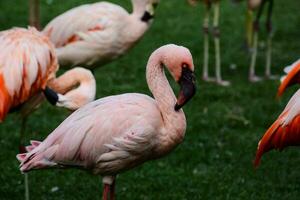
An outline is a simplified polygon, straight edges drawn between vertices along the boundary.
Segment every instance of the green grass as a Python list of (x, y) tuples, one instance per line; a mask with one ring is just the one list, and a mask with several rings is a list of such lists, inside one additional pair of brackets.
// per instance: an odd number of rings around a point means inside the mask
[[(222, 39), (222, 66), (224, 77), (232, 81), (232, 87), (224, 88), (201, 81), (202, 53), (203, 40), (201, 30), (203, 6), (193, 8), (187, 5), (184, 0), (161, 0), (153, 26), (138, 45), (126, 56), (96, 71), (97, 85), (97, 97), (129, 92), (149, 93), (145, 79), (145, 67), (148, 57), (153, 50), (166, 43), (175, 43), (189, 47), (194, 57), (198, 82), (197, 96), (184, 108), (187, 117), (188, 125), (185, 141), (178, 148), (165, 158), (147, 163), (140, 167), (120, 175), (117, 180), (117, 195), (121, 200), (132, 199), (220, 199), (224, 200), (247, 199), (299, 199), (300, 193), (299, 173), (300, 151), (296, 148), (290, 148), (282, 152), (271, 152), (265, 155), (259, 168), (254, 170), (252, 164), (258, 140), (284, 107), (295, 88), (289, 90), (280, 102), (274, 99), (279, 81), (269, 81), (253, 84), (247, 83), (247, 76), (249, 57), (242, 48), (244, 36), (244, 17), (245, 5), (233, 6), (227, 1), (222, 2), (222, 17), (221, 21)], [(85, 172), (77, 170), (43, 170), (30, 173), (31, 199), (101, 199), (101, 181), (99, 177), (92, 176)], [(300, 25), (299, 4), (297, 0), (275, 1), (274, 30), (273, 72), (280, 74), (283, 67), (298, 58), (300, 50), (299, 29)], [(22, 182), (23, 178), (18, 169), (18, 163), (14, 156), (18, 153), (19, 126), (20, 122), (17, 115), (11, 114), (0, 127), (0, 199), (22, 199), (24, 191)], [(45, 104), (29, 118), (28, 138), (42, 140), (69, 114), (65, 111)], [(0, 29), (7, 29), (13, 26), (25, 26), (27, 22), (27, 7), (25, 0), (0, 1)], [(42, 0), (42, 24), (45, 25), (49, 20), (66, 10), (91, 0), (77, 0), (59, 1)], [(262, 75), (264, 70), (264, 50), (261, 49), (257, 65), (258, 74)], [(114, 1), (129, 9), (129, 1)], [(263, 32), (260, 38), (265, 38), (264, 23), (260, 26)], [(51, 192), (52, 187), (58, 187), (59, 191)], [(235, 64), (238, 68), (230, 69), (230, 64)], [(214, 64), (212, 59), (211, 68)]]

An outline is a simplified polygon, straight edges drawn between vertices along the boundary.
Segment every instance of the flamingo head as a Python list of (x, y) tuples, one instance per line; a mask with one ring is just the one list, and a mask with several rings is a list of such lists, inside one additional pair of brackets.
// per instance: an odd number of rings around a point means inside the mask
[(147, 23), (152, 21), (152, 18), (153, 20), (155, 14), (155, 10), (160, 0), (132, 0), (132, 2), (134, 6), (134, 10), (136, 10), (136, 12), (143, 12), (143, 16), (141, 18), (142, 21)]
[(180, 89), (175, 107), (176, 112), (185, 105), (194, 95), (196, 90), (193, 59), (191, 54), (189, 50), (184, 47), (171, 44), (165, 46), (160, 50), (163, 50), (162, 55), (162, 64), (166, 66), (176, 82), (180, 85)]

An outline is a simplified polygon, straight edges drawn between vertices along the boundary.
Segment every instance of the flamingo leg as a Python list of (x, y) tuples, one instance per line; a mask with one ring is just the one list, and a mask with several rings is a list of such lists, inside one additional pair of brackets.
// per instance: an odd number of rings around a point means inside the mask
[[(22, 117), (21, 122), (20, 140), (19, 143), (19, 153), (26, 153), (25, 144), (24, 146), (25, 142), (25, 136), (27, 120), (27, 116), (23, 116), (25, 117)], [(24, 174), (24, 179), (25, 195), (25, 200), (29, 200), (30, 199), (29, 196), (29, 189), (28, 178), (28, 174), (26, 174), (28, 173)]]
[(263, 10), (265, 4), (267, 0), (263, 0), (260, 6), (255, 20), (253, 24), (253, 31), (254, 29), (253, 36), (253, 43), (251, 49), (251, 60), (249, 74), (249, 81), (252, 82), (257, 82), (261, 80), (261, 78), (255, 75), (255, 69), (257, 57), (258, 36), (259, 28), (259, 21), (261, 17)]
[(110, 200), (115, 200), (115, 179), (110, 187)]
[(216, 72), (215, 70), (217, 82), (220, 85), (225, 86), (229, 86), (231, 82), (222, 80), (221, 73), (221, 64), (220, 45), (220, 33), (219, 26), (220, 8), (220, 2), (218, 1), (217, 0), (214, 4), (214, 12), (213, 27), (213, 31), (215, 47), (215, 58)]
[(110, 185), (108, 184), (104, 184), (103, 193), (103, 198), (101, 199), (106, 200), (108, 200), (108, 198), (110, 190)]
[(269, 0), (268, 12), (267, 16), (266, 27), (268, 35), (267, 42), (266, 62), (265, 76), (270, 79), (274, 79), (278, 77), (275, 76), (272, 76), (271, 71), (271, 67), (272, 49), (272, 20), (271, 22), (273, 7), (273, 0)]
[(209, 62), (209, 29), (210, 13), (210, 9), (211, 5), (210, 4), (206, 4), (205, 7), (205, 11), (203, 23), (204, 42), (204, 48), (203, 71), (203, 80), (208, 81), (212, 81), (211, 77), (210, 79), (209, 76), (208, 68)]
[(39, 9), (39, 0), (29, 0), (29, 22), (30, 26), (33, 26), (39, 30), (40, 30), (40, 25), (39, 16), (40, 18)]
[(246, 40), (247, 49), (250, 50), (251, 45), (252, 47), (253, 41), (253, 9), (252, 11), (249, 7), (247, 10), (246, 19), (246, 38), (247, 42)]
[(257, 31), (254, 31), (253, 38), (253, 43), (251, 49), (251, 59), (249, 75), (249, 81), (252, 82), (256, 82), (261, 80), (261, 78), (256, 76), (255, 73), (255, 69), (257, 54), (257, 47), (258, 39), (258, 35)]

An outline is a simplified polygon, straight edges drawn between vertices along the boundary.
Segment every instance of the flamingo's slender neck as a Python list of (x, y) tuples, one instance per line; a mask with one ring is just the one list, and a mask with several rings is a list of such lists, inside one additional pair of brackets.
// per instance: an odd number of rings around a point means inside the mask
[(133, 10), (132, 15), (135, 15), (139, 17), (142, 17), (144, 13), (146, 10), (146, 8), (147, 4), (145, 0), (132, 0)]
[(68, 109), (73, 110), (77, 109), (83, 105), (90, 102), (90, 101), (94, 100), (96, 91), (96, 83), (94, 77), (90, 71), (79, 67), (78, 67), (68, 71), (59, 77), (48, 82), (48, 86), (58, 93), (63, 94), (66, 100), (66, 105), (62, 105), (63, 107), (67, 107)]
[(146, 74), (147, 81), (149, 88), (153, 95), (161, 112), (163, 119), (164, 124), (168, 137), (172, 139), (177, 144), (182, 141), (185, 133), (186, 123), (185, 116), (181, 108), (179, 111), (175, 111), (174, 107), (177, 101), (173, 91), (165, 75), (163, 65), (162, 59), (161, 52), (154, 52), (151, 56), (148, 62)]

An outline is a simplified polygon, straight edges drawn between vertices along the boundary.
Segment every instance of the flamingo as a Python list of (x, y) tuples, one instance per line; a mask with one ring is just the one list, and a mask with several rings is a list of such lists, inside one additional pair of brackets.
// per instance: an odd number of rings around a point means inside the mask
[(58, 63), (54, 48), (48, 38), (34, 28), (25, 29), (23, 28), (15, 28), (0, 32), (0, 48), (4, 50), (0, 52), (0, 123), (4, 120), (7, 114), (12, 110), (18, 109), (24, 105), (32, 98), (36, 98), (42, 90), (46, 97), (52, 104), (72, 110), (76, 110), (83, 105), (94, 100), (96, 88), (95, 80), (90, 71), (80, 67), (70, 70), (58, 78), (55, 75), (58, 69)]
[[(273, 149), (277, 149), (281, 150), (289, 146), (300, 146), (300, 88), (292, 97), (283, 111), (276, 120), (267, 131), (262, 138), (259, 143), (254, 164), (257, 166), (259, 165), (261, 158), (264, 153), (269, 151)], [(278, 90), (278, 96), (282, 95), (286, 88), (296, 83), (300, 83), (300, 62), (298, 61), (289, 67), (290, 71), (281, 84)]]
[(78, 65), (91, 69), (101, 66), (123, 55), (137, 43), (148, 29), (153, 21), (154, 14), (154, 10), (159, 0), (132, 0), (133, 8), (133, 12), (130, 14), (123, 8), (117, 5), (107, 2), (101, 2), (83, 5), (72, 9), (62, 14), (55, 18), (50, 22), (46, 26), (43, 31), (55, 45), (60, 66), (69, 68)]
[[(85, 69), (79, 67), (68, 71), (58, 78), (55, 78), (56, 71), (58, 70), (58, 63), (54, 48), (48, 38), (34, 28), (25, 29), (23, 28), (16, 28), (0, 32), (0, 49), (3, 49), (0, 53), (0, 124), (4, 120), (7, 114), (14, 111), (20, 111), (22, 122), (19, 149), (20, 152), (26, 152), (24, 146), (22, 145), (25, 134), (26, 120), (30, 114), (41, 102), (44, 98), (41, 92), (43, 91), (49, 102), (57, 106), (64, 107), (70, 110), (74, 110), (91, 101), (95, 98), (96, 85), (95, 80), (91, 72)], [(27, 182), (27, 177), (25, 177), (26, 199), (29, 199), (28, 187)]]
[[(204, 19), (203, 22), (204, 44), (204, 55), (203, 72), (202, 79), (205, 81), (214, 81), (214, 79), (210, 78), (208, 73), (209, 57), (209, 40), (210, 30), (209, 32), (210, 26), (210, 15), (211, 7), (213, 7), (213, 24), (212, 35), (214, 39), (215, 51), (215, 69), (216, 83), (223, 86), (229, 86), (231, 82), (223, 80), (222, 81), (221, 70), (221, 65), (220, 44), (220, 32), (219, 28), (220, 6), (220, 0), (202, 0), (202, 1), (205, 5)], [(188, 0), (188, 2), (192, 5), (196, 5), (197, 1), (200, 1), (198, 0)]]
[[(18, 154), (17, 159), (21, 162), (20, 166), (20, 170), (25, 173), (31, 170), (56, 167), (61, 168), (81, 168), (102, 176), (104, 185), (103, 194), (103, 199), (106, 200), (110, 192), (110, 199), (114, 199), (114, 188), (116, 175), (119, 173), (137, 166), (149, 160), (160, 158), (173, 150), (176, 146), (182, 142), (185, 134), (186, 126), (186, 119), (182, 108), (185, 103), (191, 99), (195, 92), (194, 67), (191, 53), (187, 48), (170, 44), (161, 47), (152, 53), (148, 61), (146, 72), (146, 77), (149, 88), (153, 94), (154, 98), (138, 93), (130, 93), (107, 97), (99, 99), (80, 108), (72, 114), (64, 121), (42, 142), (33, 141), (31, 146), (28, 147), (29, 152), (24, 154)], [(172, 90), (164, 73), (163, 65), (169, 70), (176, 82), (180, 83), (181, 87), (177, 100)]]
[[(268, 33), (267, 40), (266, 65), (265, 68), (265, 77), (269, 79), (275, 79), (276, 77), (271, 74), (271, 69), (272, 47), (272, 23), (273, 3), (274, 5), (273, 0), (247, 0), (248, 5), (247, 18), (247, 37), (248, 45), (250, 45), (251, 49), (251, 59), (249, 71), (249, 81), (252, 82), (256, 82), (261, 80), (261, 78), (255, 75), (255, 69), (257, 54), (258, 36), (260, 19), (263, 12), (264, 7), (268, 4), (267, 13), (266, 25), (267, 35)], [(253, 12), (258, 9), (256, 18), (253, 22)]]

